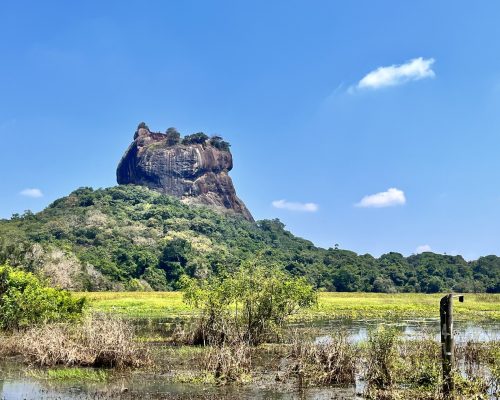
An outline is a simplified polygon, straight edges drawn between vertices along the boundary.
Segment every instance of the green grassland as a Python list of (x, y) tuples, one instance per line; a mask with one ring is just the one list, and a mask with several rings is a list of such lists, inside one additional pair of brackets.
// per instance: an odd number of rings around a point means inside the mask
[[(401, 294), (321, 292), (318, 297), (318, 304), (311, 309), (302, 311), (294, 318), (307, 320), (322, 319), (369, 319), (378, 318), (389, 319), (420, 318), (439, 318), (439, 301), (443, 294)], [(187, 318), (194, 315), (195, 311), (184, 303), (180, 292), (81, 292), (76, 296), (86, 296), (89, 302), (89, 308), (93, 311), (113, 313), (132, 318)], [(454, 310), (456, 319), (500, 321), (500, 294), (466, 294), (464, 303), (455, 302)]]

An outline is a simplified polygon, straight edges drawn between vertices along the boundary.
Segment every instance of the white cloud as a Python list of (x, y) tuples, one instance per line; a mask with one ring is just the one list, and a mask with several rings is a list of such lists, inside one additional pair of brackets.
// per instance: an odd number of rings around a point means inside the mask
[(358, 207), (362, 207), (366, 208), (370, 207), (377, 208), (387, 207), (400, 205), (404, 205), (406, 202), (406, 200), (404, 192), (396, 188), (389, 188), (387, 191), (365, 196), (361, 200), (360, 202), (355, 205)]
[(290, 211), (309, 212), (314, 212), (318, 211), (319, 207), (316, 203), (307, 203), (293, 202), (289, 202), (285, 200), (276, 200), (272, 202), (273, 207), (280, 209), (285, 209)]
[(426, 78), (431, 78), (435, 77), (435, 74), (431, 67), (435, 60), (432, 58), (426, 59), (419, 57), (400, 65), (393, 65), (384, 67), (380, 67), (375, 70), (370, 72), (359, 81), (356, 87), (358, 89), (377, 89), (390, 86), (400, 85), (409, 81), (418, 80)]
[(38, 198), (43, 197), (43, 194), (41, 190), (36, 188), (28, 188), (21, 191), (20, 194), (24, 196), (34, 198)]
[(416, 253), (419, 254), (425, 252), (431, 252), (432, 250), (432, 248), (427, 244), (423, 245), (421, 245), (416, 248)]

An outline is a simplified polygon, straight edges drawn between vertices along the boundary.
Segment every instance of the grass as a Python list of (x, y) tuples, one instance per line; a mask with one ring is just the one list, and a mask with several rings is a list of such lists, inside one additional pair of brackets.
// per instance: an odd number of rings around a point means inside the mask
[(45, 379), (69, 382), (104, 382), (108, 380), (109, 372), (105, 370), (99, 369), (73, 367), (69, 368), (48, 369), (47, 371), (32, 371), (31, 375), (38, 379)]
[[(368, 293), (327, 293), (319, 293), (318, 306), (302, 312), (294, 318), (299, 320), (334, 319), (378, 319), (435, 318), (439, 318), (439, 301), (443, 294), (390, 294)], [(181, 293), (177, 292), (93, 292), (76, 294), (88, 298), (91, 310), (111, 313), (132, 318), (176, 318), (183, 319), (194, 315), (195, 311), (183, 302)], [(500, 321), (500, 294), (466, 294), (464, 303), (454, 302), (455, 319), (473, 320), (478, 321), (484, 320)]]
[[(313, 318), (345, 318), (356, 319), (377, 318), (390, 319), (413, 318), (439, 318), (439, 302), (443, 294), (414, 294), (410, 293), (402, 294), (356, 293), (321, 293), (319, 297), (318, 308), (305, 313), (311, 313)], [(491, 320), (500, 320), (500, 295), (496, 294), (466, 294), (464, 303), (454, 302), (454, 313), (456, 319)]]
[(24, 356), (24, 361), (32, 365), (52, 367), (60, 365), (65, 366), (100, 367), (114, 367), (118, 368), (137, 367), (148, 364), (149, 354), (147, 350), (136, 342), (133, 325), (120, 317), (103, 314), (87, 316), (80, 324), (54, 323), (32, 327), (24, 331), (15, 332), (11, 335), (11, 339), (0, 342), (1, 353)]
[(80, 368), (64, 368), (62, 369), (52, 369), (47, 371), (47, 375), (49, 379), (57, 380), (74, 381), (83, 381), (102, 382), (107, 380), (108, 376), (108, 372), (104, 370), (100, 370)]
[(89, 301), (92, 310), (116, 314), (127, 317), (136, 318), (162, 318), (166, 317), (181, 318), (193, 315), (194, 311), (182, 301), (182, 294), (178, 292), (86, 292), (75, 294), (78, 296), (85, 296)]

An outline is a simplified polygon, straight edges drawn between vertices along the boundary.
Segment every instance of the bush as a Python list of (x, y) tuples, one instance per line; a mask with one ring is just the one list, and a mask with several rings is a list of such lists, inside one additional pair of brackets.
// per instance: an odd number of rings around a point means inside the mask
[(247, 343), (256, 345), (273, 336), (279, 336), (289, 316), (297, 312), (302, 308), (312, 306), (316, 301), (316, 294), (312, 286), (308, 284), (304, 278), (295, 278), (275, 267), (264, 267), (251, 262), (243, 266), (231, 276), (224, 277), (213, 277), (207, 280), (199, 280), (183, 277), (184, 299), (187, 303), (201, 310), (202, 314), (198, 330), (201, 334), (196, 335), (203, 343), (222, 344), (229, 339), (234, 340), (234, 336)]
[(25, 328), (35, 324), (66, 320), (74, 320), (80, 318), (85, 302), (84, 298), (76, 299), (67, 291), (45, 286), (43, 282), (33, 274), (11, 268), (7, 266), (0, 266), (0, 329), (11, 330)]

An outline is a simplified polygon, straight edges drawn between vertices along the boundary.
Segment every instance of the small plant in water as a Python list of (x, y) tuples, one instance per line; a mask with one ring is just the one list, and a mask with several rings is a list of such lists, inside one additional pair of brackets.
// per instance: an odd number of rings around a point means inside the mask
[(367, 383), (366, 394), (368, 398), (378, 398), (383, 397), (383, 392), (391, 390), (395, 380), (395, 375), (398, 359), (397, 347), (400, 340), (400, 334), (396, 329), (381, 324), (377, 329), (373, 329), (369, 333), (366, 351), (366, 379)]
[(60, 368), (56, 369), (49, 369), (47, 372), (47, 377), (54, 380), (75, 381), (82, 382), (80, 381), (102, 382), (107, 380), (109, 375), (108, 371), (100, 369), (82, 368)]
[(212, 374), (216, 383), (220, 384), (237, 383), (248, 383), (251, 379), (250, 371), (251, 367), (251, 347), (242, 341), (230, 344), (226, 343), (220, 346), (211, 346), (205, 360), (206, 371)]
[(304, 337), (296, 332), (292, 338), (291, 351), (288, 357), (292, 362), (286, 368), (285, 377), (291, 375), (297, 377), (299, 387), (315, 384), (325, 385), (332, 384), (353, 384), (355, 380), (357, 349), (349, 342), (347, 333), (343, 331), (333, 333), (322, 340), (313, 342), (304, 340)]

